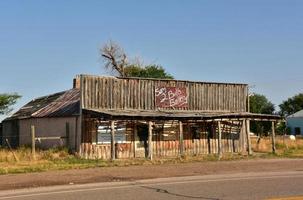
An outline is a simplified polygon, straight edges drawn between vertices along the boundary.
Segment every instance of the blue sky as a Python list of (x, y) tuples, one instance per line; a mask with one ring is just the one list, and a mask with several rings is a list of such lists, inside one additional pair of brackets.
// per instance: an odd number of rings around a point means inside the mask
[(139, 56), (148, 64), (160, 64), (178, 79), (224, 82), (241, 82), (250, 84), (253, 92), (261, 93), (267, 96), (273, 103), (277, 105), (287, 98), (303, 91), (303, 1), (287, 0), (237, 0), (221, 1), (217, 0), (185, 1), (103, 1), (83, 0), (23, 1), (6, 0), (0, 2), (0, 92), (19, 92), (23, 97), (15, 107), (16, 109), (35, 97), (71, 88), (73, 77), (77, 74), (106, 74), (99, 56), (99, 48), (107, 41), (111, 39), (121, 44), (130, 57)]

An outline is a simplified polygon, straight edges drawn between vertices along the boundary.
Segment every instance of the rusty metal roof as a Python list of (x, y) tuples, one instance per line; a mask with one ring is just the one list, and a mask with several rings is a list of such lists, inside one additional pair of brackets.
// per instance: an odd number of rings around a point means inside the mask
[(31, 101), (24, 106), (10, 117), (4, 120), (17, 119), (21, 119), (35, 117), (65, 117), (70, 116), (79, 115), (80, 109), (80, 89), (71, 89), (69, 90), (37, 98)]

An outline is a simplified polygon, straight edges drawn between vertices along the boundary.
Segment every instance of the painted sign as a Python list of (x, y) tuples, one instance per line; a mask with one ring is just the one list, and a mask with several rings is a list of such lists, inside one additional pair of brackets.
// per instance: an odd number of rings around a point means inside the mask
[(188, 100), (187, 91), (185, 87), (158, 87), (155, 89), (155, 93), (156, 107), (161, 108), (167, 108), (169, 107), (174, 108), (187, 108), (188, 106)]

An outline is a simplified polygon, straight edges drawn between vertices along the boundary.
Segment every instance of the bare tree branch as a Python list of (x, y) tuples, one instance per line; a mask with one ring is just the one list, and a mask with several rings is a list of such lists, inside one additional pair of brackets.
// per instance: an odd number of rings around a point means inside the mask
[(124, 69), (127, 65), (127, 57), (124, 51), (118, 44), (113, 42), (114, 41), (110, 41), (110, 42), (104, 45), (100, 52), (104, 60), (105, 68), (109, 69), (116, 72), (121, 76), (123, 77), (125, 76)]

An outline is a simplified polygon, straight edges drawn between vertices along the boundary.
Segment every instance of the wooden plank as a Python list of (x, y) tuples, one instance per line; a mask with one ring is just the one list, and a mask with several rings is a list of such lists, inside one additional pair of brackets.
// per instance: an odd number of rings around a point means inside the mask
[(111, 121), (111, 159), (114, 160), (116, 159), (115, 150), (115, 121)]
[(251, 140), (250, 136), (249, 123), (250, 123), (249, 120), (246, 120), (246, 131), (247, 141), (248, 155), (252, 155)]
[(149, 121), (148, 124), (148, 157), (151, 161), (153, 159), (153, 155), (152, 142), (152, 121)]
[(184, 143), (183, 139), (184, 141), (183, 132), (183, 126), (182, 121), (179, 121), (179, 141), (180, 155), (183, 156), (184, 156), (184, 144), (182, 143)]

